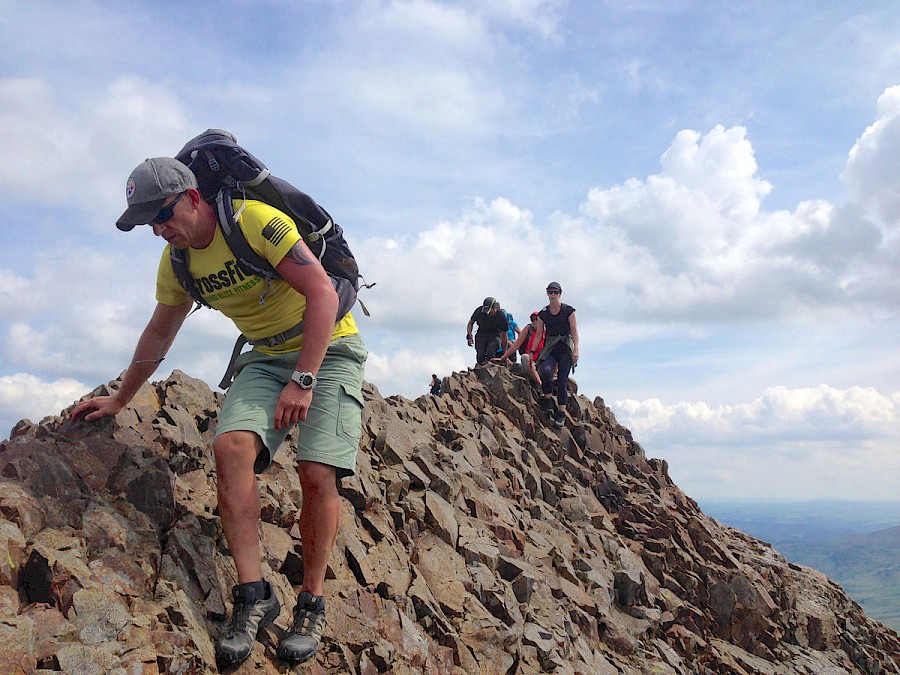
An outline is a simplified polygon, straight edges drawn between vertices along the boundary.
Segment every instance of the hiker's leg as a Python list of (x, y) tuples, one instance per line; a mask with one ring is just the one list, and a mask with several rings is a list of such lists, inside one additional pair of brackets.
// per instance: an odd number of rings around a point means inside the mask
[(572, 354), (566, 346), (558, 356), (557, 391), (557, 400), (559, 409), (565, 408), (568, 398), (568, 377), (571, 370), (572, 362)]
[(534, 383), (537, 387), (541, 387), (541, 380), (535, 367), (534, 362), (530, 355), (526, 354), (522, 354), (522, 365), (527, 375)]
[(281, 606), (273, 587), (262, 576), (259, 534), (260, 500), (253, 466), (262, 447), (260, 437), (254, 432), (238, 430), (223, 432), (216, 437), (213, 444), (215, 454), (219, 511), (223, 528), (237, 572), (237, 584), (232, 589), (231, 594), (234, 601), (230, 625), (215, 642), (215, 654), (220, 670), (241, 662), (250, 656), (261, 629), (270, 624), (279, 616)]
[(476, 365), (484, 363), (489, 357), (488, 351), (490, 340), (486, 334), (482, 333), (476, 333), (475, 337), (476, 359)]
[(339, 526), (341, 505), (336, 483), (336, 471), (334, 467), (314, 462), (300, 461), (298, 466), (303, 498), (300, 522), (304, 575), (301, 591), (306, 590), (317, 596), (324, 595), (324, 583), (327, 566)]
[(555, 355), (551, 353), (538, 365), (538, 372), (540, 377), (542, 393), (546, 396), (552, 395), (552, 388), (553, 374), (557, 364)]
[(266, 468), (288, 432), (287, 428), (275, 431), (270, 419), (277, 401), (296, 364), (296, 354), (274, 357), (250, 350), (236, 359), (237, 374), (221, 408), (213, 447), (215, 452), (219, 509), (224, 531), (237, 569), (239, 583), (261, 580), (261, 563), (258, 525), (260, 517), (260, 502), (257, 482), (255, 476)]
[(297, 463), (303, 498), (300, 522), (304, 568), (303, 590), (318, 596), (325, 594), (323, 586), (327, 566), (339, 526), (341, 506), (337, 484), (338, 478), (354, 474), (361, 433), (363, 367), (367, 353), (358, 334), (333, 340), (318, 371), (318, 382), (306, 419), (298, 424)]
[(215, 458), (218, 505), (223, 529), (238, 574), (238, 583), (246, 583), (262, 579), (258, 525), (260, 517), (260, 502), (258, 488), (253, 466), (263, 443), (255, 433), (246, 431), (232, 431), (216, 436), (213, 446)]
[(326, 622), (326, 600), (324, 596), (324, 582), (327, 566), (338, 529), (341, 505), (336, 485), (336, 468), (321, 463), (299, 460), (298, 467), (303, 496), (300, 524), (304, 568), (303, 581), (293, 612), (293, 621), (288, 631), (280, 640), (277, 652), (279, 658), (294, 665), (305, 662), (313, 658), (320, 648), (323, 630)]

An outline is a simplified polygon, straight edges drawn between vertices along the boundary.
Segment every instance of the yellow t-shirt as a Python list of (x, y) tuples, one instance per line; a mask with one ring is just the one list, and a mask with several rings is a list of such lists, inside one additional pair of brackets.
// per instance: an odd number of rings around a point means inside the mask
[[(227, 244), (221, 229), (217, 227), (213, 241), (205, 249), (189, 249), (189, 270), (206, 302), (230, 318), (244, 335), (251, 340), (273, 336), (292, 328), (302, 320), (306, 305), (306, 298), (281, 279), (273, 280), (267, 294), (265, 280), (255, 275), (247, 275), (240, 270), (236, 258)], [(235, 214), (243, 203), (244, 208), (237, 220), (252, 248), (275, 267), (301, 237), (293, 223), (286, 214), (262, 202), (233, 200)], [(170, 246), (165, 246), (158, 269), (156, 296), (158, 302), (168, 305), (179, 305), (191, 299), (177, 279), (170, 260)], [(303, 334), (275, 347), (256, 346), (255, 349), (270, 355), (300, 350), (303, 339)], [(335, 326), (332, 339), (359, 332), (349, 311)], [(264, 302), (260, 303), (262, 294), (266, 294)]]

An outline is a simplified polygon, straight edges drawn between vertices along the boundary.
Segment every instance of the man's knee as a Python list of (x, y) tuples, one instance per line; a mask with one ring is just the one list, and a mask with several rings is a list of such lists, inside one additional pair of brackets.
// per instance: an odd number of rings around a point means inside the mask
[(230, 431), (217, 436), (213, 443), (213, 450), (217, 468), (237, 466), (249, 463), (251, 468), (258, 454), (263, 448), (263, 443), (256, 433), (248, 431)]
[(324, 495), (337, 494), (337, 480), (335, 467), (317, 462), (307, 461), (299, 461), (298, 466), (298, 474), (303, 492), (304, 500), (315, 495)]

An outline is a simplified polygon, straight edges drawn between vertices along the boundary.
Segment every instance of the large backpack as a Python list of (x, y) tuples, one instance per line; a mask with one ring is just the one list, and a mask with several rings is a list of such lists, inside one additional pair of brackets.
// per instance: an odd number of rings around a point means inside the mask
[[(356, 302), (361, 278), (357, 263), (344, 238), (342, 228), (310, 197), (286, 181), (273, 175), (263, 163), (239, 145), (232, 134), (222, 129), (208, 129), (185, 144), (174, 157), (190, 168), (196, 177), (201, 197), (215, 207), (222, 233), (243, 272), (265, 279), (267, 292), (273, 280), (281, 277), (268, 261), (253, 250), (236, 221), (232, 200), (233, 196), (261, 201), (280, 210), (292, 219), (306, 244), (318, 258), (331, 279), (339, 298), (338, 320), (342, 318)], [(176, 277), (192, 298), (200, 305), (208, 306), (188, 269), (188, 250), (171, 247), (170, 257)], [(233, 375), (234, 360), (246, 342), (275, 346), (302, 333), (302, 322), (283, 334), (249, 342), (243, 335), (238, 339), (228, 371), (220, 385), (224, 390), (229, 386)], [(360, 302), (363, 312), (369, 314), (364, 305)], [(367, 288), (375, 284), (364, 284)]]

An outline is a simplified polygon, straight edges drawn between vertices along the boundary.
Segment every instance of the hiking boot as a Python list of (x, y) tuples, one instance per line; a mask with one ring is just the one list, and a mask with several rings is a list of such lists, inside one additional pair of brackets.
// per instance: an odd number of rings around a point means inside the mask
[(552, 419), (555, 407), (552, 398), (544, 396), (541, 400), (541, 409), (548, 417)]
[(270, 583), (264, 580), (264, 586), (261, 591), (256, 583), (239, 584), (233, 587), (232, 594), (234, 602), (231, 623), (227, 631), (216, 644), (216, 658), (220, 665), (229, 666), (245, 660), (251, 653), (259, 631), (274, 621), (280, 613), (280, 604)]
[(566, 417), (565, 413), (562, 409), (558, 409), (553, 417), (552, 421), (554, 426), (558, 428), (562, 428), (564, 426)]
[(297, 664), (307, 661), (315, 655), (319, 647), (323, 630), (325, 625), (325, 597), (312, 595), (309, 591), (304, 591), (299, 594), (297, 604), (294, 609), (294, 619), (292, 627), (282, 640), (278, 648), (278, 657), (293, 664)]

